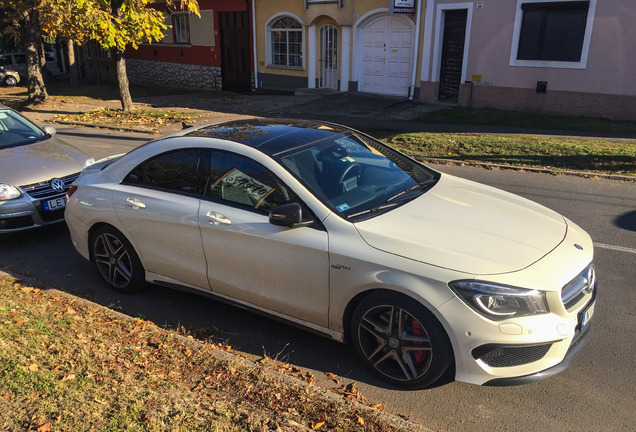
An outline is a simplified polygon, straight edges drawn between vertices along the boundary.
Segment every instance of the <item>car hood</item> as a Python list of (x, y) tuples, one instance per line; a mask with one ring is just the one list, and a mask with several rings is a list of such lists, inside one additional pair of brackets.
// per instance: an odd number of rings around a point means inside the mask
[(76, 148), (55, 137), (51, 137), (45, 140), (31, 144), (0, 149), (0, 182), (20, 186), (36, 183), (58, 177), (62, 177), (82, 171), (88, 157)]
[(438, 182), (431, 190), (412, 201), (377, 217), (355, 224), (357, 230), (366, 243), (372, 247), (399, 256), (441, 267), (477, 275), (506, 273), (522, 269), (539, 260), (563, 241), (567, 230), (567, 224), (562, 216), (538, 204), (515, 195), (487, 186), (443, 174)]

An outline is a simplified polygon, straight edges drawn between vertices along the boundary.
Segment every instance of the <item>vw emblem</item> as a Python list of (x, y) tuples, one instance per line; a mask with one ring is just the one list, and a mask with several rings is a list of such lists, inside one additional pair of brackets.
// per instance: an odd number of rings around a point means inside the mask
[(51, 180), (50, 185), (53, 190), (57, 192), (63, 192), (65, 189), (65, 184), (63, 180), (59, 179), (55, 179)]

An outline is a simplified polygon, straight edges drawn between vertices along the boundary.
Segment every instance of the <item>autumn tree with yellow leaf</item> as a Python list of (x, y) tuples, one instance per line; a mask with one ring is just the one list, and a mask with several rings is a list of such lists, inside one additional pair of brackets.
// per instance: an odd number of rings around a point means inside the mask
[[(38, 48), (42, 44), (41, 37), (43, 32), (52, 36), (81, 44), (89, 40), (96, 40), (105, 50), (110, 50), (115, 60), (119, 92), (123, 111), (130, 111), (133, 107), (126, 70), (124, 51), (129, 47), (137, 49), (140, 43), (159, 41), (163, 39), (166, 26), (163, 13), (148, 6), (151, 0), (2, 0), (2, 6), (19, 19), (22, 26), (22, 36), (27, 56), (27, 84), (30, 102), (35, 103), (44, 101), (48, 97), (39, 65)], [(189, 11), (200, 17), (197, 0), (166, 0), (169, 6)]]
[[(43, 29), (48, 34), (82, 43), (88, 40), (95, 40), (105, 49), (110, 50), (115, 60), (120, 99), (123, 111), (131, 111), (133, 107), (126, 70), (124, 54), (127, 47), (138, 48), (139, 44), (163, 40), (166, 27), (163, 13), (148, 6), (151, 0), (41, 0), (43, 5), (42, 11), (45, 16)], [(192, 12), (200, 17), (197, 0), (167, 0), (168, 5)]]

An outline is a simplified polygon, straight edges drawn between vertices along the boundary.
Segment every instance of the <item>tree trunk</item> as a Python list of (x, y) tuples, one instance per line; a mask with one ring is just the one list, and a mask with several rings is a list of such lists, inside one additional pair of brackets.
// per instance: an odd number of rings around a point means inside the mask
[(42, 71), (40, 63), (40, 58), (38, 50), (38, 46), (41, 42), (39, 14), (36, 8), (32, 8), (27, 13), (25, 17), (24, 39), (26, 55), (28, 99), (29, 103), (40, 103), (46, 100), (48, 96), (42, 75)]
[(116, 60), (116, 67), (117, 77), (119, 88), (120, 98), (122, 105), (123, 111), (131, 111), (133, 108), (133, 104), (130, 92), (129, 86), (129, 82), (127, 76), (125, 59), (122, 51), (114, 49), (114, 56)]
[(66, 40), (66, 48), (68, 56), (69, 64), (69, 71), (70, 83), (72, 88), (76, 88), (78, 84), (78, 69), (75, 57), (74, 44), (73, 40)]

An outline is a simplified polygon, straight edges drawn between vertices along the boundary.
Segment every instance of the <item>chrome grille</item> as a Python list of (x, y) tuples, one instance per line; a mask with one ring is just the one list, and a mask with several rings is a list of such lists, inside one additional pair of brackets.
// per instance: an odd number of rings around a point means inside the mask
[(52, 189), (51, 182), (53, 179), (38, 183), (20, 187), (30, 198), (37, 200), (45, 200), (60, 196), (66, 192), (71, 184), (79, 177), (79, 172), (65, 177), (58, 178), (63, 181), (64, 185), (63, 191), (56, 191)]
[(596, 283), (596, 277), (594, 265), (595, 264), (591, 263), (584, 270), (569, 283), (562, 288), (561, 295), (562, 302), (567, 310), (569, 310), (579, 303), (579, 301), (587, 296), (592, 294)]

